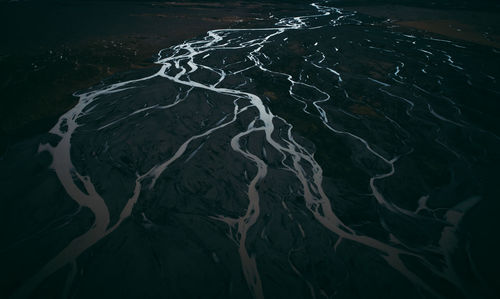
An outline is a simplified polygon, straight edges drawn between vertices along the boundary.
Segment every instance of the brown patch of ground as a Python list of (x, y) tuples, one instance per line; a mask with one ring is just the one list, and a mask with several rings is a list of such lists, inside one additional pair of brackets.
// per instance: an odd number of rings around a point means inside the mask
[(251, 20), (251, 18), (244, 18), (233, 16), (226, 16), (228, 17), (215, 18), (217, 17), (207, 18), (203, 18), (202, 20), (209, 22), (213, 22), (232, 23), (238, 23)]
[(297, 55), (301, 55), (300, 56), (305, 54), (305, 49), (302, 44), (296, 41), (294, 41), (289, 43), (288, 48), (291, 52)]
[(271, 91), (266, 91), (262, 94), (272, 100), (277, 100), (278, 98), (275, 92)]
[(398, 5), (376, 5), (372, 6), (348, 7), (346, 8), (355, 10), (361, 13), (377, 17), (389, 19), (392, 22), (403, 27), (417, 29), (447, 37), (451, 39), (462, 40), (483, 45), (500, 48), (500, 14), (497, 10), (492, 12), (484, 11), (449, 10), (411, 7)]
[(490, 34), (487, 32), (482, 32), (475, 26), (459, 22), (455, 20), (426, 20), (422, 21), (400, 21), (395, 23), (406, 27), (410, 27), (445, 36), (453, 39), (462, 40), (493, 47), (500, 48), (500, 36)]
[(365, 60), (361, 60), (361, 64), (362, 63), (367, 66), (368, 74), (368, 76), (372, 78), (377, 80), (384, 81), (387, 79), (387, 74), (391, 72), (395, 69), (395, 63), (379, 60), (371, 60), (367, 59)]
[(360, 75), (364, 75), (383, 82), (387, 80), (387, 74), (393, 72), (396, 67), (394, 63), (386, 61), (360, 57), (355, 60), (357, 64), (349, 65), (341, 62), (337, 67), (338, 70), (343, 73), (352, 73)]
[(372, 107), (365, 105), (358, 104), (354, 104), (348, 107), (349, 111), (350, 111), (355, 114), (373, 117), (379, 118), (380, 116)]

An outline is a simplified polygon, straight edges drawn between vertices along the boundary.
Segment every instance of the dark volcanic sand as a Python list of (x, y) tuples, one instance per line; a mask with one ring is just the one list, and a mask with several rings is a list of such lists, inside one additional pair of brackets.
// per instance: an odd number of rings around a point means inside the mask
[(210, 29), (234, 27), (244, 22), (248, 26), (258, 26), (258, 22), (265, 24), (269, 10), (277, 12), (290, 10), (293, 6), (280, 4), (231, 2), (223, 5), (215, 3), (194, 3), (80, 2), (58, 3), (14, 2), (0, 4), (0, 32), (3, 41), (0, 45), (0, 92), (2, 96), (0, 102), (0, 153), (4, 152), (7, 146), (26, 137), (46, 131), (55, 124), (59, 116), (73, 106), (77, 99), (71, 95), (76, 91), (91, 86), (116, 73), (141, 68), (150, 68), (159, 50), (204, 33)]
[[(0, 3), (0, 30), (4, 41), (0, 45), (0, 91), (2, 95), (0, 102), (0, 153), (4, 152), (9, 145), (32, 135), (47, 131), (56, 121), (58, 117), (76, 103), (76, 98), (72, 95), (75, 91), (92, 85), (118, 72), (151, 67), (158, 50), (178, 43), (184, 40), (204, 33), (209, 29), (239, 26), (264, 26), (269, 11), (280, 12), (303, 10), (303, 5), (278, 3), (254, 2), (199, 3), (191, 2), (138, 3), (134, 2), (88, 2), (38, 3), (26, 2)], [(349, 1), (343, 1), (342, 7), (380, 18), (390, 18), (392, 23), (404, 28), (413, 28), (448, 37), (500, 48), (500, 23), (498, 10), (460, 10), (377, 4), (368, 6), (351, 6)]]
[[(270, 26), (282, 17), (309, 14), (308, 18), (283, 18), (273, 30), (219, 31), (183, 42), (161, 52), (158, 66), (147, 59), (169, 41), (170, 28), (158, 34), (158, 23), (165, 22), (184, 28), (177, 16), (192, 16), (200, 22), (196, 30), (218, 21), (203, 21), (206, 11), (221, 12), (219, 5), (158, 6), (131, 4), (120, 6), (104, 4), (96, 23), (88, 28), (106, 28), (106, 32), (87, 34), (85, 30), (49, 37), (46, 31), (37, 28), (40, 39), (31, 44), (19, 36), (20, 51), (10, 44), (3, 46), (10, 56), (2, 61), (16, 71), (4, 85), (11, 96), (2, 112), (11, 125), (28, 134), (44, 132), (9, 145), (0, 162), (0, 277), (0, 297), (75, 298), (322, 298), (496, 298), (500, 294), (498, 276), (498, 174), (500, 145), (499, 106), (500, 51), (492, 45), (402, 27), (371, 16), (326, 8), (272, 9), (273, 20), (256, 21), (248, 11), (266, 11), (268, 6), (244, 6), (250, 18), (229, 16), (230, 9), (217, 16), (221, 26), (248, 27)], [(48, 133), (51, 122), (36, 124), (43, 113), (54, 116), (75, 103), (50, 96), (55, 93), (66, 96), (78, 87), (79, 103), (66, 112)], [(24, 57), (47, 57), (44, 63), (17, 68)], [(72, 3), (69, 9), (87, 17), (91, 11)], [(25, 129), (17, 115), (25, 115), (35, 129)], [(16, 22), (27, 37), (31, 29)], [(18, 105), (31, 99), (40, 104)], [(92, 84), (110, 74), (115, 74), (96, 85)], [(86, 21), (74, 20), (83, 27)], [(33, 96), (43, 91), (46, 97)]]

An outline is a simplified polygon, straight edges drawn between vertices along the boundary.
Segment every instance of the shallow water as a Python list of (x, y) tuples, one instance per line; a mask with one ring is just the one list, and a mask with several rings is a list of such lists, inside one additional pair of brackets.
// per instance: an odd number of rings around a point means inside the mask
[(434, 37), (416, 32), (410, 34), (377, 19), (317, 3), (304, 16), (272, 16), (276, 23), (268, 28), (213, 30), (201, 37), (158, 52), (158, 68), (149, 74), (129, 73), (123, 79), (77, 93), (79, 103), (59, 119), (58, 124), (47, 134), (19, 145), (20, 151), (7, 153), (2, 160), (3, 186), (10, 203), (5, 204), (3, 255), (11, 278), (2, 283), (6, 294), (18, 299), (30, 296), (96, 297), (252, 297), (256, 298), (389, 297), (490, 297), (496, 292), (482, 252), (488, 244), (473, 235), (493, 233), (495, 227), (482, 225), (498, 194), (494, 185), (500, 141), (496, 118), (499, 90), (498, 50)]

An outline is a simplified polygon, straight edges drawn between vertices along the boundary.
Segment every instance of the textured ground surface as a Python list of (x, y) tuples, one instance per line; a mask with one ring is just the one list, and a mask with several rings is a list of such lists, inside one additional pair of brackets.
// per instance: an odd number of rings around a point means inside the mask
[[(9, 144), (0, 161), (1, 297), (135, 298), (139, 297), (208, 298), (330, 298), (490, 298), (498, 297), (498, 222), (493, 213), (499, 209), (497, 183), (500, 145), (498, 115), (500, 51), (494, 46), (403, 27), (383, 18), (317, 5), (306, 8), (270, 10), (265, 20), (249, 20), (227, 30), (214, 30), (160, 51), (156, 63), (117, 74), (77, 93), (78, 103), (64, 113), (49, 131)], [(110, 50), (109, 60), (121, 49), (105, 43)], [(130, 59), (114, 71), (137, 64)], [(75, 73), (73, 69), (59, 73), (64, 78)], [(100, 57), (101, 49), (87, 57)], [(93, 79), (107, 72), (107, 67)]]

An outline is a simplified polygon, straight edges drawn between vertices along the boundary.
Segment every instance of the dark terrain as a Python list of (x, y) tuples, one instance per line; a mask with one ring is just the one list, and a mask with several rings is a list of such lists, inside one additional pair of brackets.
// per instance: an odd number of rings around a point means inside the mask
[(36, 2), (0, 3), (3, 35), (8, 42), (0, 44), (1, 88), (0, 229), (0, 297), (23, 298), (381, 298), (499, 298), (498, 220), (494, 213), (500, 209), (497, 172), (500, 165), (500, 83), (499, 15), (495, 2), (405, 2), (327, 1), (312, 5), (303, 2), (171, 3), (127, 2)]
[(285, 11), (293, 8), (288, 5), (280, 5), (269, 3), (234, 2), (226, 4), (210, 3), (197, 4), (136, 2), (30, 2), (0, 2), (0, 19), (1, 33), (4, 40), (0, 45), (0, 74), (2, 98), (0, 102), (0, 152), (4, 152), (9, 145), (29, 136), (46, 131), (55, 124), (60, 115), (73, 106), (77, 99), (71, 95), (76, 91), (93, 85), (114, 74), (135, 69), (150, 68), (159, 49), (174, 45), (186, 39), (205, 33), (209, 29), (233, 27), (243, 22), (252, 23), (257, 18), (266, 17), (268, 11)]
[[(60, 115), (76, 104), (76, 98), (72, 96), (74, 91), (93, 85), (118, 72), (151, 67), (159, 49), (170, 46), (214, 28), (224, 28), (264, 21), (269, 12), (300, 11), (307, 3), (299, 1), (212, 2), (208, 1), (192, 2), (104, 1), (25, 1), (17, 2), (1, 1), (0, 6), (0, 28), (4, 41), (0, 46), (0, 91), (3, 95), (0, 104), (0, 153), (4, 152), (9, 145), (30, 136), (46, 131), (54, 125)], [(405, 1), (349, 1), (333, 1), (337, 5), (382, 18), (390, 18), (402, 27), (421, 29), (450, 37), (499, 47), (499, 8), (495, 1), (445, 1), (433, 2), (409, 0)]]

